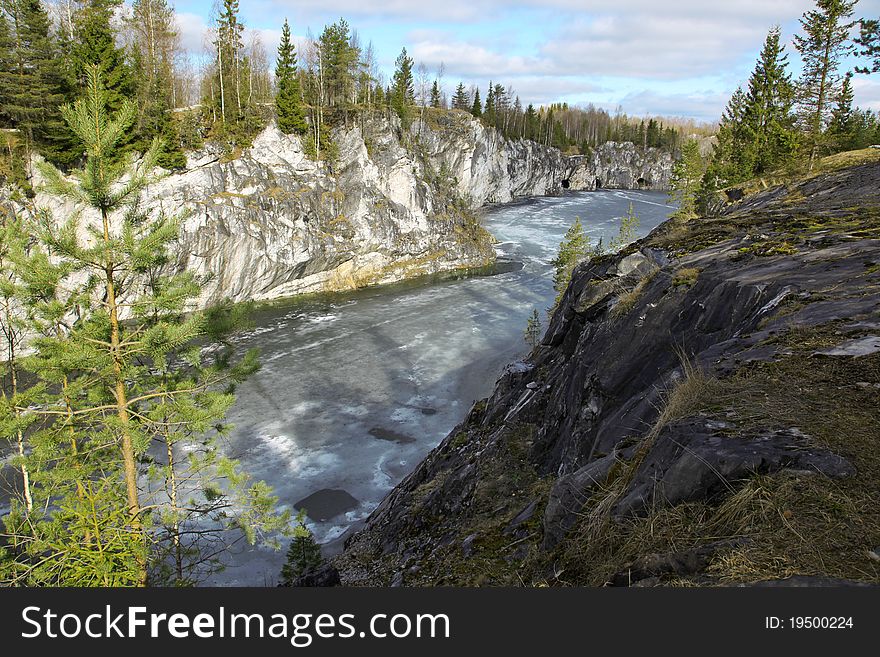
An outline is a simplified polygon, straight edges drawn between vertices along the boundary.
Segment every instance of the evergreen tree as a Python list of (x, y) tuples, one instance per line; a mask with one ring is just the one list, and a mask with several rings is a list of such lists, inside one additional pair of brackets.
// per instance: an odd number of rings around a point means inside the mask
[(551, 263), (555, 267), (554, 280), (554, 288), (557, 292), (554, 307), (558, 305), (571, 279), (573, 271), (577, 264), (586, 258), (590, 252), (590, 238), (585, 234), (579, 217), (577, 217), (573, 225), (569, 228), (560, 244), (557, 256)]
[(38, 148), (52, 160), (66, 160), (63, 153), (69, 145), (69, 133), (63, 124), (60, 108), (65, 101), (68, 90), (56, 48), (50, 33), (50, 20), (39, 0), (1, 0), (0, 7), (6, 15), (0, 28), (3, 64), (0, 70), (0, 96), (3, 100), (3, 113), (8, 117), (11, 126), (21, 131), (25, 162), (29, 166), (30, 155)]
[(303, 522), (301, 517), (299, 524), (293, 529), (293, 537), (289, 545), (286, 555), (286, 561), (281, 570), (282, 586), (292, 586), (297, 579), (308, 571), (317, 567), (323, 562), (320, 547), (315, 541), (313, 536)]
[[(203, 434), (221, 425), (220, 420), (233, 401), (230, 387), (256, 368), (254, 353), (233, 364), (228, 351), (205, 357), (195, 338), (217, 339), (220, 331), (237, 322), (237, 311), (187, 312), (200, 287), (192, 273), (164, 275), (168, 245), (178, 234), (179, 218), (146, 215), (139, 207), (139, 195), (150, 181), (160, 148), (157, 140), (136, 167), (114, 157), (114, 150), (137, 116), (133, 102), (125, 101), (117, 114), (108, 116), (98, 65), (88, 72), (88, 95), (64, 111), (67, 122), (86, 146), (86, 167), (69, 180), (49, 165), (42, 167), (49, 191), (79, 203), (98, 216), (90, 240), (83, 240), (78, 213), (60, 225), (45, 218), (32, 231), (44, 247), (38, 262), (27, 261), (31, 289), (51, 287), (65, 292), (31, 293), (44, 309), (38, 315), (59, 322), (59, 330), (42, 330), (29, 366), (40, 383), (33, 389), (45, 398), (27, 406), (16, 404), (15, 409), (39, 418), (42, 425), (35, 435), (34, 460), (48, 452), (74, 469), (43, 468), (42, 490), (48, 515), (43, 522), (29, 524), (24, 561), (48, 554), (54, 557), (27, 571), (28, 583), (145, 585), (152, 571), (154, 581), (165, 581), (163, 570), (169, 555), (187, 559), (188, 566), (178, 571), (184, 583), (191, 581), (192, 569), (210, 566), (211, 555), (184, 556), (183, 551), (205, 547), (180, 545), (182, 535), (205, 539), (204, 524), (239, 528), (252, 541), (260, 531), (286, 528), (287, 518), (272, 515), (274, 501), (264, 483), (251, 484), (232, 461), (220, 457)], [(186, 478), (198, 476), (195, 501), (164, 497), (180, 483), (182, 471)], [(199, 455), (180, 470), (172, 461), (175, 444), (192, 440)], [(140, 461), (152, 442), (168, 453), (168, 462), (145, 471)], [(149, 499), (141, 478), (163, 481), (159, 498)], [(220, 501), (234, 495), (239, 512), (230, 514), (234, 504)], [(214, 542), (207, 552), (217, 553)]]
[(880, 20), (876, 19), (872, 20), (867, 20), (863, 19), (860, 23), (860, 34), (856, 41), (860, 48), (858, 54), (863, 57), (867, 58), (869, 63), (868, 67), (857, 67), (856, 71), (865, 74), (880, 72)]
[(391, 96), (391, 107), (404, 122), (408, 117), (410, 108), (415, 104), (414, 87), (414, 80), (412, 70), (414, 62), (407, 53), (404, 47), (395, 62), (395, 71), (392, 79)]
[(795, 128), (795, 118), (792, 111), (795, 92), (790, 76), (787, 72), (787, 56), (784, 52), (784, 45), (780, 43), (780, 31), (778, 27), (771, 30), (766, 38), (757, 64), (749, 80), (742, 113), (742, 142), (736, 146), (742, 151), (741, 160), (745, 169), (742, 173), (750, 177), (770, 171), (793, 157), (797, 147), (797, 134)]
[(121, 4), (121, 0), (89, 0), (74, 17), (75, 22), (76, 42), (73, 48), (73, 72), (79, 89), (87, 89), (89, 72), (93, 66), (99, 65), (106, 95), (107, 110), (112, 113), (119, 111), (127, 99), (133, 95), (134, 87), (130, 68), (126, 60), (124, 51), (116, 45), (115, 33), (111, 25), (114, 12)]
[(618, 233), (610, 242), (609, 247), (612, 251), (617, 251), (623, 248), (632, 242), (637, 238), (637, 233), (640, 221), (634, 210), (633, 203), (630, 201), (626, 215), (620, 218), (620, 223)]
[(495, 126), (496, 120), (495, 93), (494, 87), (491, 81), (490, 81), (482, 116), (487, 125), (491, 126)]
[(211, 83), (211, 102), (218, 120), (214, 127), (215, 133), (227, 139), (232, 146), (247, 141), (249, 136), (243, 126), (246, 108), (243, 102), (241, 90), (243, 40), (244, 26), (239, 19), (238, 0), (223, 0), (213, 44), (215, 57), (213, 79)]
[(345, 20), (341, 19), (325, 28), (319, 40), (325, 106), (341, 117), (342, 121), (346, 123), (356, 97), (355, 90), (355, 81), (360, 54), (359, 50), (353, 43), (349, 25)]
[(282, 30), (282, 36), (276, 61), (275, 75), (277, 92), (275, 102), (278, 119), (278, 127), (282, 132), (304, 135), (308, 129), (303, 110), (299, 83), (296, 71), (296, 53), (290, 38), (290, 31), (287, 19), (285, 19)]
[(452, 100), (452, 108), (465, 111), (470, 111), (470, 104), (468, 95), (463, 83), (460, 82), (456, 88)]
[(477, 89), (474, 95), (474, 99), (470, 111), (472, 115), (476, 118), (480, 118), (483, 114), (481, 101), (480, 98), (479, 89)]
[(524, 120), (524, 135), (526, 139), (535, 140), (539, 139), (540, 127), (540, 119), (532, 104), (529, 104), (526, 110)]
[(525, 341), (534, 349), (540, 340), (542, 331), (542, 325), (539, 314), (537, 309), (535, 308), (527, 321), (527, 325), (524, 334)]
[(683, 145), (680, 157), (673, 166), (669, 196), (671, 201), (677, 203), (678, 208), (672, 216), (687, 219), (696, 215), (696, 198), (704, 172), (702, 158), (699, 151), (699, 146), (696, 140), (689, 140)]
[(855, 139), (856, 119), (852, 106), (854, 95), (851, 83), (852, 74), (850, 73), (845, 76), (831, 116), (828, 128), (828, 135), (835, 151), (848, 150), (853, 147)]
[(799, 86), (799, 102), (803, 128), (808, 136), (810, 145), (809, 162), (811, 170), (822, 141), (822, 136), (828, 121), (833, 99), (838, 96), (841, 82), (837, 72), (842, 59), (852, 51), (853, 47), (849, 40), (849, 32), (855, 23), (847, 20), (851, 17), (857, 0), (816, 0), (816, 9), (805, 13), (800, 22), (805, 35), (795, 35), (794, 42), (803, 62), (803, 71)]
[(430, 107), (438, 109), (441, 107), (441, 96), (439, 86), (437, 81), (435, 80), (432, 85), (430, 96)]

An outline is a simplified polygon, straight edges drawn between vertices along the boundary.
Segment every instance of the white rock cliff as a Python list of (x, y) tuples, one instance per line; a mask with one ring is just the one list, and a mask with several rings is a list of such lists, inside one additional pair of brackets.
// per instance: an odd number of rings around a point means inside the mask
[[(320, 164), (307, 157), (298, 138), (284, 135), (272, 124), (238, 158), (227, 161), (208, 150), (190, 155), (187, 170), (167, 176), (147, 189), (143, 206), (153, 212), (188, 213), (173, 259), (176, 267), (189, 269), (207, 279), (199, 304), (206, 305), (227, 297), (235, 301), (273, 299), (302, 293), (351, 288), (369, 284), (390, 282), (413, 276), (488, 264), (494, 257), (490, 236), (481, 228), (473, 210), (485, 204), (507, 202), (515, 197), (554, 194), (562, 188), (666, 188), (672, 158), (652, 149), (645, 153), (629, 144), (606, 144), (588, 157), (570, 158), (555, 150), (527, 140), (508, 140), (463, 112), (448, 112), (426, 121), (415, 121), (408, 131), (402, 131), (398, 120), (369, 120), (361, 127), (335, 131), (338, 155), (333, 165)], [(56, 198), (40, 193), (36, 203), (64, 217), (74, 209)]]

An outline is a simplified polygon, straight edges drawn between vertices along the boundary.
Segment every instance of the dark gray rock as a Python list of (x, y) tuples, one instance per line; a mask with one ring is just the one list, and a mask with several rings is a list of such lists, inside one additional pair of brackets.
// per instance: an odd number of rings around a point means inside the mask
[(504, 531), (505, 534), (511, 534), (532, 518), (537, 507), (538, 502), (536, 500), (531, 502), (514, 517), (507, 526)]
[(788, 470), (819, 474), (836, 478), (855, 475), (855, 469), (846, 459), (811, 444), (808, 438), (794, 428), (748, 435), (728, 435), (729, 429), (719, 429), (702, 417), (683, 420), (667, 426), (658, 435), (651, 450), (640, 465), (630, 486), (614, 512), (619, 515), (639, 514), (654, 504), (676, 504), (692, 500), (709, 499), (735, 489), (738, 482), (754, 474), (765, 474)]
[(331, 563), (325, 563), (318, 567), (307, 571), (292, 583), (292, 587), (331, 587), (340, 585), (340, 575), (338, 570)]
[(473, 555), (474, 551), (474, 542), (478, 535), (476, 534), (469, 534), (464, 540), (462, 544), (462, 553), (465, 558), (469, 558)]
[(576, 523), (585, 503), (593, 492), (605, 481), (610, 470), (619, 457), (619, 453), (615, 450), (611, 454), (596, 460), (574, 472), (559, 478), (552, 488), (543, 518), (543, 528), (544, 532), (543, 545), (544, 549), (552, 549), (561, 541), (567, 531)]

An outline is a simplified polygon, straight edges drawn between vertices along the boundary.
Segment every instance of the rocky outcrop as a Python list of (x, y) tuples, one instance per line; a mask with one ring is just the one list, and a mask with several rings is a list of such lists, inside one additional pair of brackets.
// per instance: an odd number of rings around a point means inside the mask
[(570, 157), (570, 170), (567, 182), (568, 187), (575, 190), (616, 189), (640, 189), (663, 190), (669, 189), (673, 160), (670, 154), (655, 148), (642, 149), (629, 142), (608, 142), (593, 150), (592, 154)]
[(870, 557), (880, 531), (872, 500), (878, 495), (880, 417), (877, 412), (880, 365), (880, 163), (848, 169), (760, 193), (726, 209), (721, 217), (684, 223), (671, 220), (618, 255), (595, 258), (576, 270), (540, 345), (526, 361), (507, 368), (490, 397), (476, 404), (464, 421), (379, 506), (337, 559), (343, 583), (384, 585), (403, 572), (404, 584), (572, 584), (653, 585), (671, 582), (702, 584), (780, 580), (796, 574), (880, 582), (877, 560)]
[[(298, 138), (281, 134), (273, 124), (258, 135), (251, 146), (232, 159), (213, 149), (190, 154), (186, 170), (169, 176), (147, 188), (142, 206), (152, 212), (188, 213), (173, 258), (175, 267), (195, 272), (206, 281), (199, 303), (205, 305), (225, 297), (235, 301), (271, 299), (309, 292), (338, 290), (489, 263), (494, 257), (490, 236), (481, 228), (473, 211), (484, 204), (508, 202), (515, 197), (554, 194), (564, 187), (592, 190), (595, 176), (602, 176), (612, 186), (662, 185), (661, 158), (641, 154), (630, 145), (609, 145), (598, 149), (591, 160), (599, 168), (586, 175), (585, 161), (568, 159), (557, 150), (524, 140), (507, 140), (464, 112), (433, 112), (404, 131), (395, 117), (366, 119), (362, 125), (333, 133), (339, 154), (331, 166), (308, 158)], [(66, 217), (74, 208), (42, 193), (36, 203)]]

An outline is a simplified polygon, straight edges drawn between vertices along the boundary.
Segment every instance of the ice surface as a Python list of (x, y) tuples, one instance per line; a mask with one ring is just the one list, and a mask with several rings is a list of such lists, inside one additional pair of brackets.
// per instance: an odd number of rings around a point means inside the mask
[[(344, 490), (359, 502), (356, 508), (325, 522), (307, 522), (319, 541), (329, 541), (341, 535), (351, 523), (362, 520), (401, 479), (463, 418), (473, 402), (487, 395), (504, 367), (527, 354), (523, 331), (534, 307), (544, 316), (554, 297), (550, 262), (555, 256), (561, 238), (577, 216), (594, 242), (602, 237), (606, 245), (617, 233), (619, 221), (632, 201), (640, 220), (639, 234), (646, 234), (671, 212), (662, 193), (606, 190), (527, 200), (493, 208), (484, 214), (483, 223), (498, 240), (499, 257), (524, 264), (521, 269), (487, 277), (476, 277), (429, 284), (419, 283), (371, 289), (316, 302), (260, 311), (255, 318), (258, 327), (240, 340), (241, 348), (259, 348), (264, 368), (239, 387), (237, 400), (228, 418), (235, 427), (229, 439), (229, 453), (241, 459), (245, 471), (271, 484), (285, 508), (323, 489)], [(237, 548), (229, 568), (210, 579), (208, 585), (252, 585), (275, 584), (285, 553), (244, 545)], [(413, 437), (413, 442), (386, 439), (394, 435)], [(384, 439), (369, 432), (378, 428), (384, 431)]]

